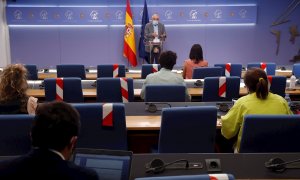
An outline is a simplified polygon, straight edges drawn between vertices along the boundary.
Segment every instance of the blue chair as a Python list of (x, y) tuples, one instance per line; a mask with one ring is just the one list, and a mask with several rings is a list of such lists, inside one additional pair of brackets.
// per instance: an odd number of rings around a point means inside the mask
[(161, 153), (214, 153), (215, 135), (216, 131), (217, 111), (217, 107), (207, 106), (197, 107), (178, 107), (163, 109), (162, 113), (162, 117), (160, 133), (159, 137), (158, 152)]
[[(211, 177), (215, 177), (217, 178), (221, 176), (221, 177), (226, 177), (226, 179), (231, 180), (235, 180), (235, 177), (233, 175), (229, 174), (209, 174), (211, 175), (206, 174), (203, 174), (199, 175), (187, 175), (169, 176), (151, 177), (135, 178), (135, 180), (211, 180)], [(223, 179), (225, 178), (221, 178)]]
[[(142, 67), (141, 74), (141, 78), (144, 79), (148, 76), (147, 75), (151, 74), (152, 72), (153, 74), (153, 65), (151, 64), (143, 64)], [(160, 64), (157, 64), (158, 68), (158, 72), (161, 68)]]
[(186, 87), (183, 85), (146, 85), (145, 90), (145, 96), (144, 101), (147, 102), (182, 102), (186, 101)]
[(35, 116), (27, 115), (0, 115), (0, 156), (12, 156), (25, 154), (29, 152), (31, 148), (31, 142), (30, 133), (32, 124), (34, 117)]
[(219, 94), (219, 77), (209, 77), (204, 79), (204, 85), (203, 90), (202, 101), (206, 102), (215, 101), (232, 101), (233, 98), (239, 98), (240, 84), (240, 78), (238, 77), (226, 77), (226, 97), (220, 97)]
[(82, 79), (82, 80), (86, 79), (85, 69), (84, 65), (74, 64), (61, 64), (63, 65), (58, 65), (56, 66), (57, 70), (57, 77), (78, 77)]
[[(73, 103), (77, 103), (84, 102), (83, 94), (82, 89), (81, 79), (79, 78), (63, 78), (64, 87), (63, 90), (63, 100), (66, 102)], [(49, 78), (44, 80), (45, 90), (45, 97), (46, 101), (52, 101), (56, 100), (56, 78)]]
[[(98, 78), (97, 81), (97, 101), (100, 102), (123, 102), (122, 97), (121, 89), (120, 78)], [(128, 101), (131, 102), (134, 100), (134, 94), (133, 83), (133, 79), (131, 78), (127, 78), (128, 88)]]
[(103, 116), (102, 113), (102, 104), (91, 103), (87, 104), (72, 104), (78, 111), (80, 115), (81, 123), (81, 129), (77, 145), (78, 148), (85, 148), (104, 149), (127, 150), (127, 133), (125, 117), (125, 109), (123, 104), (113, 104), (113, 116), (114, 118), (113, 123), (113, 127), (108, 127), (102, 126), (101, 122)]
[[(232, 62), (231, 67), (230, 77), (231, 76), (237, 76), (241, 78), (242, 68), (242, 64), (233, 64)], [(218, 67), (222, 67), (222, 76), (225, 76), (225, 70), (226, 64), (216, 64), (213, 66)]]
[(193, 71), (192, 79), (204, 79), (206, 77), (218, 77), (222, 76), (223, 68), (221, 67), (203, 67), (199, 68), (194, 68)]
[[(274, 63), (266, 63), (267, 69), (267, 75), (275, 75), (276, 68), (276, 64)], [(247, 65), (247, 69), (252, 68), (259, 68), (261, 67), (261, 63), (248, 63)]]
[(37, 66), (35, 65), (31, 65), (27, 64), (23, 66), (27, 69), (27, 79), (30, 80), (38, 80), (38, 73)]
[[(98, 78), (107, 77), (113, 77), (113, 65), (98, 65), (97, 68), (97, 76)], [(117, 65), (119, 66), (118, 69), (118, 77), (124, 77), (126, 76), (125, 69), (125, 65)]]
[(268, 77), (270, 83), (270, 79), (272, 79), (271, 82), (270, 87), (270, 91), (275, 94), (277, 94), (283, 97), (285, 97), (286, 82), (287, 78), (283, 76), (268, 76)]
[(300, 152), (300, 145), (298, 142), (300, 138), (300, 115), (246, 115), (244, 119), (242, 135), (240, 147), (240, 153), (273, 153), (296, 152)]
[(300, 76), (300, 63), (297, 63), (293, 65), (293, 68), (292, 73), (297, 77), (295, 78), (299, 78)]

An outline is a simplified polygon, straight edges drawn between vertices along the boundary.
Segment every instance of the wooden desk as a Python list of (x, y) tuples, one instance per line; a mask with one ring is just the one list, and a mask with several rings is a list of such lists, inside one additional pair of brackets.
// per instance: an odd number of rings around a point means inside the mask
[[(126, 124), (127, 130), (134, 131), (146, 131), (144, 130), (151, 131), (160, 130), (161, 122), (161, 116), (126, 116)], [(217, 121), (216, 128), (219, 129), (221, 128), (221, 124), (219, 118)]]
[[(42, 80), (48, 78), (56, 78), (57, 76), (57, 74), (55, 73), (38, 73), (38, 79)], [(139, 79), (141, 78), (141, 74), (139, 73), (126, 73), (126, 77), (128, 78)], [(86, 79), (89, 80), (96, 80), (97, 78), (97, 73), (86, 73)]]

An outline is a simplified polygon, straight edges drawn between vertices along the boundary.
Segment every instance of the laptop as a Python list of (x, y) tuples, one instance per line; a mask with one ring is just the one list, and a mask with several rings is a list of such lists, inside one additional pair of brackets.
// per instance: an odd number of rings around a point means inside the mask
[(79, 148), (81, 149), (76, 149), (73, 158), (74, 163), (80, 166), (93, 169), (96, 171), (100, 179), (111, 180), (129, 180), (131, 164), (132, 156), (132, 152), (130, 151), (111, 150), (97, 149), (83, 149)]

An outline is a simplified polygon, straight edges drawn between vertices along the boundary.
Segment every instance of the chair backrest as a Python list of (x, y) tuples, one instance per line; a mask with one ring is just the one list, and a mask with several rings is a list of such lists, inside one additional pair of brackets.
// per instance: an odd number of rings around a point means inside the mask
[[(122, 95), (121, 78), (98, 78), (97, 81), (97, 101), (100, 102), (123, 102)], [(134, 94), (133, 83), (133, 79), (131, 78), (124, 78), (127, 80), (128, 96), (128, 101), (131, 102), (134, 100)]]
[(186, 87), (183, 85), (146, 85), (145, 90), (145, 96), (144, 101), (147, 102), (183, 102), (185, 101)]
[[(266, 69), (266, 74), (269, 75), (275, 75), (276, 68), (276, 64), (274, 63), (265, 63), (266, 65), (267, 71)], [(261, 63), (248, 63), (247, 65), (247, 69), (255, 67), (256, 68), (261, 68)]]
[(34, 117), (35, 116), (27, 115), (0, 115), (0, 156), (9, 156), (20, 155), (25, 154), (29, 152), (31, 148), (31, 142), (30, 133), (31, 127)]
[(219, 77), (209, 77), (204, 79), (204, 85), (203, 90), (202, 101), (206, 102), (213, 101), (230, 101), (234, 98), (238, 98), (239, 97), (240, 85), (240, 78), (238, 77), (226, 77), (226, 97), (220, 97), (219, 94)]
[(144, 79), (150, 74), (156, 72), (156, 69), (152, 67), (154, 66), (152, 65), (157, 66), (157, 70), (158, 72), (161, 68), (160, 64), (143, 64), (142, 67), (141, 74), (141, 78)]
[(169, 176), (161, 176), (151, 177), (135, 178), (135, 180), (209, 180), (216, 179), (214, 180), (223, 179), (233, 180), (236, 178), (233, 175), (229, 174), (202, 174), (200, 175), (187, 175)]
[[(84, 102), (83, 94), (82, 89), (81, 79), (79, 78), (63, 78), (63, 101), (71, 103), (77, 103)], [(49, 78), (44, 80), (45, 90), (45, 97), (46, 101), (51, 101), (56, 100), (56, 78)]]
[(300, 145), (298, 142), (300, 138), (300, 115), (248, 115), (244, 117), (244, 119), (240, 150), (241, 153), (262, 153), (277, 152), (281, 153), (286, 152), (300, 152)]
[(297, 63), (293, 65), (293, 68), (292, 73), (297, 77), (295, 78), (299, 78), (300, 76), (300, 63)]
[[(114, 77), (113, 74), (114, 69), (114, 65), (110, 64), (112, 65), (98, 65), (97, 68), (97, 76), (98, 78), (103, 77)], [(118, 76), (116, 77), (124, 77), (126, 76), (125, 69), (125, 65), (118, 65)]]
[(27, 69), (27, 79), (30, 80), (38, 80), (38, 73), (37, 66), (35, 65), (31, 65), (27, 64), (23, 66)]
[(57, 77), (78, 77), (82, 79), (82, 80), (86, 79), (85, 69), (84, 65), (76, 64), (61, 64), (63, 65), (58, 65), (56, 66), (57, 70)]
[[(235, 64), (231, 63), (230, 68), (231, 68), (230, 72), (230, 76), (236, 76), (241, 78), (242, 68), (242, 64)], [(213, 66), (218, 67), (222, 67), (222, 76), (226, 76), (225, 72), (226, 64), (216, 64)]]
[(204, 79), (206, 77), (218, 77), (222, 76), (222, 69), (223, 71), (222, 67), (201, 67), (199, 68), (194, 68), (193, 71), (192, 79)]
[(268, 76), (268, 78), (270, 85), (270, 90), (272, 93), (277, 94), (283, 97), (285, 97), (286, 83), (287, 78), (284, 76)]
[(161, 128), (160, 130), (158, 150), (159, 153), (214, 153), (215, 135), (216, 131), (217, 111), (217, 107), (207, 106), (197, 107), (177, 107), (166, 109), (168, 108), (163, 109), (162, 114)]
[(78, 111), (80, 115), (81, 123), (81, 127), (80, 134), (78, 140), (77, 147), (82, 148), (105, 149), (123, 150), (127, 150), (127, 134), (125, 116), (125, 109), (123, 104), (113, 104), (112, 112), (113, 122), (113, 127), (109, 127), (102, 125), (103, 113), (103, 105), (96, 103), (91, 103), (87, 104), (72, 104)]

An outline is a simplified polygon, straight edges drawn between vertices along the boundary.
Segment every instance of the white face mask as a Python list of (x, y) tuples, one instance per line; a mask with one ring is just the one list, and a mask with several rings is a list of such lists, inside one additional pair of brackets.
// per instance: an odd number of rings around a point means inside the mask
[(153, 25), (158, 25), (158, 21), (156, 20), (154, 20), (152, 21)]

